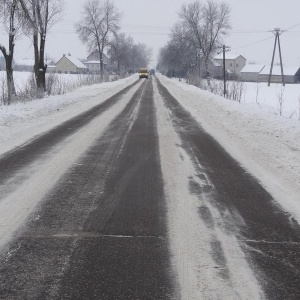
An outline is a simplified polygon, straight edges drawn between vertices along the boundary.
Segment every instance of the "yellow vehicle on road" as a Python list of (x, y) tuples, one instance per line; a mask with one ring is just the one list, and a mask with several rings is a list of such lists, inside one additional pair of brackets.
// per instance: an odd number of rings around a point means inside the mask
[(149, 76), (147, 68), (140, 68), (139, 72), (139, 76), (140, 80), (142, 78), (147, 78), (148, 80), (148, 76)]

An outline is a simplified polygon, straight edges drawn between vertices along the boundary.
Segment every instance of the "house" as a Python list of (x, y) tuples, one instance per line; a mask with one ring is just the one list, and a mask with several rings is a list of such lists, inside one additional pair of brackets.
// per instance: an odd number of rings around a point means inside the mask
[[(229, 53), (226, 53), (225, 56), (225, 68), (228, 74), (231, 74), (232, 77), (239, 77), (240, 75), (241, 70), (245, 67), (246, 63), (246, 59), (241, 55)], [(215, 62), (216, 61), (223, 67), (223, 54), (220, 54), (216, 56), (214, 58)]]
[(266, 66), (262, 64), (248, 64), (241, 70), (240, 75), (240, 77), (242, 81), (253, 82), (258, 82), (259, 78), (259, 74), (263, 69)]
[(222, 68), (221, 64), (217, 61), (215, 60), (211, 60), (213, 61), (209, 61), (208, 68), (209, 66), (209, 74), (211, 78), (211, 76), (218, 79), (222, 78), (223, 75)]
[[(99, 50), (95, 50), (87, 57), (87, 61), (100, 61), (100, 55)], [(103, 60), (103, 64), (106, 65), (107, 65), (109, 60), (106, 54), (104, 53), (102, 54)]]
[[(87, 61), (83, 63), (88, 67), (90, 73), (99, 73), (100, 71), (100, 54), (99, 50), (95, 50), (87, 57)], [(103, 68), (104, 70), (108, 70), (109, 63), (109, 59), (105, 53), (104, 52), (102, 56), (103, 60)]]
[(62, 58), (56, 63), (56, 72), (61, 73), (87, 73), (88, 71), (88, 69), (81, 61), (74, 57), (70, 54), (66, 55), (64, 54)]
[[(284, 82), (287, 83), (296, 83), (300, 82), (300, 68), (296, 66), (294, 67), (283, 67), (284, 78)], [(281, 67), (276, 65), (277, 66), (273, 66), (272, 73), (271, 82), (276, 83), (281, 83), (282, 81), (281, 71)], [(270, 66), (265, 66), (261, 72), (259, 73), (258, 80), (262, 82), (268, 82), (269, 78), (270, 70)]]
[(52, 60), (46, 60), (46, 62), (45, 62), (47, 65), (47, 73), (55, 73), (56, 71), (56, 65), (54, 61)]
[[(84, 62), (84, 64), (88, 69), (90, 73), (100, 73), (100, 61), (98, 60), (91, 60)], [(107, 65), (104, 65), (104, 70), (106, 66)]]

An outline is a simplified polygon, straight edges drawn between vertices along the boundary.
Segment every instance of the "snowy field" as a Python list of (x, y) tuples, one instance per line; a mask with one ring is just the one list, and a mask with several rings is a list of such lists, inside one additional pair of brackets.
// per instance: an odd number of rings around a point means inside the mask
[[(262, 83), (258, 95), (260, 100), (256, 103), (256, 83), (247, 83), (247, 94), (241, 104), (212, 94), (176, 80), (172, 80), (158, 74), (158, 76), (170, 91), (194, 116), (204, 128), (221, 143), (223, 147), (260, 181), (282, 207), (289, 212), (300, 222), (300, 123), (298, 118), (289, 119), (289, 113), (298, 110), (299, 85), (287, 85), (284, 92), (286, 96), (285, 109), (286, 115), (279, 116), (276, 97), (276, 85), (269, 87)], [(47, 130), (103, 101), (137, 79), (136, 74), (126, 79), (80, 88), (75, 91), (59, 96), (52, 96), (39, 100), (23, 103), (14, 104), (10, 106), (0, 106), (0, 155), (9, 150), (23, 143)]]
[(282, 104), (283, 112), (282, 114), (285, 118), (300, 119), (299, 112), (300, 114), (300, 84), (286, 84), (283, 88), (282, 84), (271, 84), (269, 88), (266, 82), (255, 83), (245, 82), (244, 85), (244, 94), (242, 99), (243, 103), (257, 103), (261, 107), (270, 108), (274, 108), (273, 113), (279, 113), (279, 98), (281, 94), (283, 100)]
[[(255, 104), (264, 109), (268, 110), (272, 113), (276, 114), (280, 114), (280, 100), (281, 102), (281, 107), (282, 115), (286, 118), (296, 119), (300, 120), (300, 84), (287, 84), (284, 86), (281, 85), (283, 84), (273, 83), (268, 87), (267, 82), (240, 82), (242, 86), (242, 93), (240, 102), (244, 104)], [(214, 82), (218, 87), (222, 89), (221, 94), (223, 94), (223, 81), (215, 80)], [(227, 81), (228, 87), (229, 89), (233, 82), (234, 81)], [(172, 78), (172, 80), (177, 81), (185, 82), (184, 80), (180, 80), (177, 78)], [(206, 80), (203, 80), (204, 85), (207, 86)]]
[[(32, 72), (27, 72), (15, 71), (14, 74), (15, 86), (17, 91), (19, 91), (23, 90), (30, 80), (32, 78), (33, 74)], [(73, 83), (79, 80), (83, 77), (89, 75), (79, 74), (54, 74), (59, 77), (62, 82), (66, 84), (71, 83)], [(6, 72), (4, 71), (0, 71), (0, 81), (1, 83), (5, 82), (6, 78)]]

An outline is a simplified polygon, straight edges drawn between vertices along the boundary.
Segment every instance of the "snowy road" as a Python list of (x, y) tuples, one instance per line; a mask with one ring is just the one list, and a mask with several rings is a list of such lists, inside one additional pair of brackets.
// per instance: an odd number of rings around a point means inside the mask
[(154, 77), (149, 80), (130, 82), (127, 87), (94, 107), (1, 157), (0, 162), (0, 250), (0, 299), (209, 299), (298, 299), (300, 294), (299, 258), (300, 228), (290, 215), (282, 210), (251, 174), (243, 169), (197, 122), (168, 91), (160, 80)]

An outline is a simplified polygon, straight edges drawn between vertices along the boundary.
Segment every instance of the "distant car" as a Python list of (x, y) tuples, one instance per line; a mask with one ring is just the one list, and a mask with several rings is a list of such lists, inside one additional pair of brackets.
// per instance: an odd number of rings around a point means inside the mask
[(148, 76), (149, 76), (147, 68), (140, 68), (139, 72), (139, 76), (140, 80), (142, 78), (147, 78), (148, 80)]
[(154, 69), (150, 69), (149, 74), (151, 75), (155, 75), (155, 70)]

